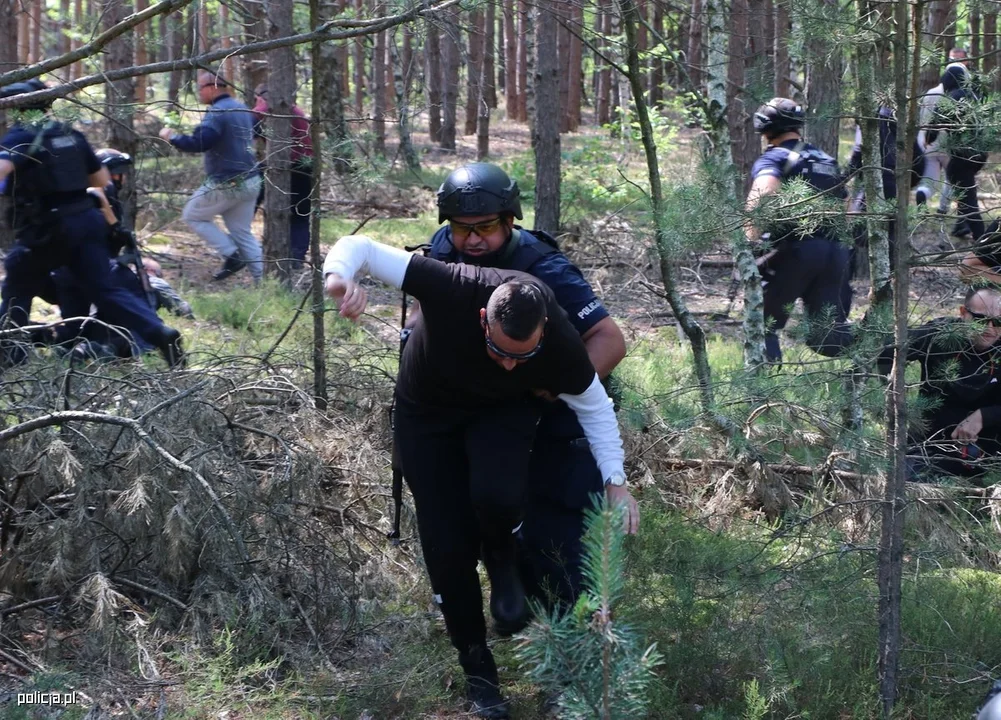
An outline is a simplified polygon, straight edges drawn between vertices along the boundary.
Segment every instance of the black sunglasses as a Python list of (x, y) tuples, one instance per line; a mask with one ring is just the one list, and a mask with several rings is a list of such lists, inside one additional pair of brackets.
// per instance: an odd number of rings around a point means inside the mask
[(991, 316), (986, 314), (975, 312), (965, 306), (966, 311), (972, 320), (979, 322), (985, 322), (995, 327), (1001, 327), (1001, 317), (995, 316)]
[(512, 353), (502, 349), (493, 342), (490, 336), (488, 327), (485, 321), (482, 321), (485, 337), (485, 342), (488, 349), (497, 355), (504, 358), (518, 360), (527, 360), (539, 354), (543, 348), (544, 340), (544, 332), (536, 346), (531, 350), (524, 353)]

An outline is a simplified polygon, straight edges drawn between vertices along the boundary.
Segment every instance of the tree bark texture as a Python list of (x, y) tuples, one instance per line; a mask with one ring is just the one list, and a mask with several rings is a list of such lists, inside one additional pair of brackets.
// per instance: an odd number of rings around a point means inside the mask
[[(558, 93), (559, 113), (559, 126), (561, 134), (570, 130), (569, 116), (570, 68), (570, 32), (569, 28), (570, 14), (570, 0), (559, 0), (553, 3), (557, 15), (557, 38), (556, 49), (558, 68), (559, 89)], [(541, 49), (537, 43), (537, 49)]]
[(568, 104), (564, 114), (566, 118), (568, 130), (572, 132), (577, 130), (581, 122), (582, 86), (582, 47), (581, 35), (583, 31), (583, 8), (577, 3), (571, 3), (569, 7), (570, 15), (568, 75)]
[[(312, 320), (313, 328), (312, 356), (313, 368), (313, 396), (317, 409), (324, 411), (328, 405), (325, 330), (325, 302), (322, 272), (323, 259), (320, 248), (322, 208), (320, 192), (324, 167), (321, 140), (321, 125), (324, 119), (322, 112), (325, 105), (329, 104), (327, 91), (319, 81), (313, 83), (311, 103), (313, 110), (311, 129), (312, 144), (315, 150), (312, 167), (313, 181), (311, 200), (310, 233), (310, 244)], [(324, 46), (332, 43), (314, 42), (311, 47), (311, 63), (315, 71), (320, 69), (326, 61)], [(321, 10), (322, 0), (310, 0), (310, 22), (312, 27), (318, 27), (325, 17)], [(334, 12), (338, 12), (343, 8), (336, 8)]]
[[(386, 72), (387, 31), (375, 33), (374, 42), (374, 53), (371, 65), (374, 91), (372, 95), (373, 111), (373, 130), (374, 150), (377, 155), (384, 156), (386, 152), (386, 124), (385, 120), (387, 107), (386, 96), (387, 73)], [(376, 0), (373, 3), (373, 11), (376, 17), (381, 16), (385, 9), (385, 4)]]
[[(345, 68), (343, 64), (347, 57), (347, 45), (342, 41), (336, 43), (330, 42), (314, 43), (311, 52), (319, 55), (320, 63), (313, 63), (314, 84), (318, 86), (318, 92), (314, 88), (314, 95), (320, 103), (313, 106), (313, 114), (318, 115), (324, 120), (321, 128), (326, 134), (327, 142), (325, 146), (314, 144), (317, 151), (322, 147), (324, 151), (331, 155), (332, 165), (335, 172), (342, 175), (350, 171), (351, 167), (352, 148), (345, 115), (345, 93), (346, 87), (343, 83)], [(343, 4), (333, 5), (320, 1), (317, 8), (321, 24), (335, 17), (343, 11)]]
[(534, 95), (537, 102), (541, 98), (553, 98), (554, 102), (548, 103), (544, 111), (537, 106), (532, 138), (536, 165), (535, 219), (534, 227), (556, 234), (560, 227), (561, 159), (560, 121), (561, 114), (557, 105), (560, 87), (557, 51), (558, 19), (554, 12), (545, 6), (536, 9), (536, 35), (535, 40), (536, 58)]
[(791, 25), (789, 7), (790, 0), (775, 0), (775, 43), (774, 48), (775, 82), (774, 92), (777, 97), (789, 97), (790, 93), (791, 63), (788, 45), (788, 40), (791, 30)]
[[(292, 132), (292, 108), (295, 92), (295, 55), (293, 47), (283, 47), (268, 52), (268, 97), (269, 113), (267, 124), (265, 195), (264, 268), (266, 276), (276, 277), (283, 283), (289, 282), (291, 272), (290, 261), (291, 252), (289, 235)], [(266, 27), (269, 39), (291, 35), (293, 24), (293, 0), (265, 0)]]
[[(536, 66), (536, 54), (535, 50), (537, 14), (535, 7), (529, 9), (526, 0), (520, 0), (525, 11), (523, 15), (524, 31), (520, 38), (519, 55), (519, 87), (524, 89), (524, 106), (525, 120), (528, 124), (534, 141), (534, 131), (536, 116), (535, 82)], [(525, 81), (522, 85), (521, 68), (525, 68)]]
[(496, 97), (494, 85), (494, 72), (492, 60), (488, 63), (486, 58), (493, 56), (493, 29), (495, 21), (495, 15), (494, 4), (489, 3), (484, 12), (484, 28), (485, 32), (484, 59), (481, 75), (480, 94), (478, 105), (477, 132), (477, 160), (484, 161), (489, 157), (489, 137), (490, 125), (491, 97)]
[(489, 80), (485, 83), (486, 91), (486, 98), (489, 109), (498, 107), (497, 96), (497, 71), (496, 64), (497, 51), (496, 46), (497, 38), (496, 31), (497, 25), (496, 4), (490, 1), (483, 10), (485, 15), (484, 28), (483, 61), (484, 66), (483, 75)]
[[(366, 38), (361, 37), (354, 40), (354, 103), (355, 114), (359, 117), (364, 117), (364, 105), (366, 84), (365, 80), (366, 60), (366, 49), (365, 42)], [(364, 0), (354, 0), (354, 6), (357, 17), (365, 17)]]
[(442, 123), (440, 145), (441, 149), (454, 151), (456, 147), (457, 119), (457, 103), (459, 91), (460, 60), (458, 10), (453, 6), (443, 12), (443, 29), (441, 41), (442, 76), (443, 82)]
[(747, 103), (754, 101), (746, 93), (746, 69), (748, 54), (749, 28), (749, 9), (748, 0), (730, 0), (729, 33), (727, 44), (727, 122), (730, 129), (731, 155), (737, 177), (746, 179), (744, 185), (736, 194), (743, 196), (749, 186), (750, 167), (754, 159), (754, 152), (757, 148), (756, 137), (750, 123), (750, 117), (754, 108), (748, 108)]
[(506, 105), (505, 112), (507, 119), (512, 120), (518, 119), (518, 41), (515, 34), (515, 10), (516, 4), (515, 0), (505, 0), (503, 12), (504, 28), (505, 70), (505, 99)]
[[(19, 17), (17, 13), (18, 0), (0, 0), (0, 70), (6, 70), (13, 69), (19, 62), (18, 29)], [(0, 250), (6, 250), (14, 244), (14, 235), (7, 222), (0, 222)], [(5, 135), (8, 129), (7, 110), (0, 110), (0, 136)], [(0, 218), (5, 217), (11, 200), (5, 195), (0, 195)]]
[[(807, 76), (806, 85), (807, 107), (806, 137), (812, 143), (834, 157), (838, 158), (840, 120), (842, 112), (841, 107), (841, 91), (843, 70), (842, 51), (826, 38), (818, 35), (810, 45), (810, 54), (807, 60)], [(835, 13), (837, 0), (819, 0), (831, 16)]]
[[(389, 39), (389, 49), (392, 62), (394, 92), (397, 111), (397, 127), (399, 142), (399, 152), (403, 157), (408, 169), (416, 173), (420, 171), (420, 161), (412, 141), (410, 97), (412, 70), (412, 53), (401, 54), (394, 33)], [(408, 36), (404, 42), (409, 42)]]
[(425, 79), (427, 90), (429, 126), (429, 139), (436, 143), (441, 141), (441, 117), (442, 85), (440, 31), (438, 18), (427, 18), (425, 25), (426, 29), (425, 52)]
[[(596, 106), (596, 121), (599, 126), (603, 127), (611, 122), (612, 71), (609, 65), (601, 55), (596, 54), (595, 65), (597, 69)], [(599, 34), (598, 49), (607, 53), (608, 43), (607, 38), (611, 30), (611, 6), (612, 0), (599, 0), (598, 13), (596, 21), (600, 23), (598, 30)]]
[(934, 54), (939, 62), (933, 62), (923, 69), (921, 75), (921, 88), (928, 88), (937, 84), (947, 57), (948, 50), (947, 45), (951, 46), (946, 35), (955, 0), (930, 0), (925, 6), (927, 10), (927, 24), (921, 40), (926, 44), (933, 45), (939, 51)]
[[(135, 80), (131, 78), (106, 83), (105, 88), (105, 111), (108, 121), (107, 145), (137, 158), (138, 138), (134, 130), (133, 117), (135, 106)], [(114, 39), (107, 47), (105, 58), (105, 71), (130, 67), (133, 63), (133, 33), (129, 31)], [(112, 27), (131, 13), (131, 7), (127, 0), (107, 0), (104, 5), (104, 21), (106, 27)], [(127, 227), (131, 227), (135, 219), (137, 199), (134, 190), (135, 182), (125, 183), (120, 199), (125, 217), (119, 219)]]
[(478, 108), (482, 76), (484, 43), (483, 12), (478, 9), (469, 13), (468, 20), (468, 34), (467, 85), (464, 124), (464, 135), (470, 135), (475, 133), (477, 128)]
[[(884, 719), (890, 720), (898, 694), (898, 679), (901, 651), (902, 568), (904, 548), (903, 525), (906, 502), (905, 492), (907, 436), (906, 370), (907, 322), (910, 310), (909, 291), (909, 266), (908, 209), (911, 193), (900, 193), (897, 199), (894, 271), (894, 362), (887, 394), (887, 445), (890, 449), (890, 462), (882, 507), (877, 577), (879, 590), (878, 625), (879, 638), (878, 659), (881, 703)], [(922, 12), (910, 12), (908, 0), (895, 0), (894, 9), (898, 31), (893, 36), (895, 98), (898, 108), (897, 163), (896, 180), (901, 188), (907, 187), (912, 148), (916, 132), (917, 105)], [(903, 31), (913, 19), (913, 44), (909, 45), (908, 33)], [(912, 47), (915, 57), (908, 57)]]

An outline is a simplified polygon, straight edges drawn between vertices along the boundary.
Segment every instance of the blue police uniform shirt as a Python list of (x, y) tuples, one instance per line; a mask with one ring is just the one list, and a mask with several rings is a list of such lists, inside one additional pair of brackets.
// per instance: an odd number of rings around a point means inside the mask
[[(539, 279), (552, 289), (558, 303), (567, 313), (572, 324), (579, 334), (583, 335), (609, 314), (577, 267), (561, 252), (554, 249), (542, 255), (551, 248), (529, 231), (516, 226), (520, 234), (520, 247), (502, 261), (492, 266), (523, 271)], [(431, 241), (430, 257), (448, 262), (466, 262), (451, 241), (451, 229), (446, 225), (436, 232)], [(537, 246), (545, 246), (541, 251)]]
[[(23, 125), (14, 125), (0, 141), (0, 160), (8, 160), (14, 165), (15, 170), (23, 168), (30, 161), (27, 152), (37, 135), (39, 130)], [(85, 162), (87, 173), (92, 174), (98, 172), (102, 166), (86, 138), (79, 131), (70, 129), (70, 133), (77, 142), (77, 146), (85, 151)]]

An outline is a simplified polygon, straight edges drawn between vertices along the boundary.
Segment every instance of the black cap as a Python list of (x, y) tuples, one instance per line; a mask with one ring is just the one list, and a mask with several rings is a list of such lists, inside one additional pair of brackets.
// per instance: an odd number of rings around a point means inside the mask
[(476, 216), (496, 213), (501, 214), (510, 213), (519, 220), (523, 217), (520, 204), (520, 191), (518, 185), (498, 166), (487, 163), (471, 163), (452, 171), (438, 190), (437, 203), (439, 209), (438, 222), (457, 216)]

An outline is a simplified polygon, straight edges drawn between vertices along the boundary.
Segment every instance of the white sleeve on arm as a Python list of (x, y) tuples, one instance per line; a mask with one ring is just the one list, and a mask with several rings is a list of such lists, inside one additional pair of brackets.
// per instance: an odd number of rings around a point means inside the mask
[(328, 253), (323, 266), (323, 277), (335, 273), (346, 279), (355, 279), (359, 273), (366, 272), (373, 277), (398, 289), (402, 287), (407, 268), (413, 256), (404, 250), (379, 243), (366, 236), (351, 235), (340, 238)]
[(619, 429), (611, 401), (596, 373), (591, 384), (583, 393), (577, 395), (561, 394), (557, 396), (562, 400), (574, 411), (587, 439), (603, 480), (607, 480), (615, 474), (620, 472), (624, 477), (624, 453)]

